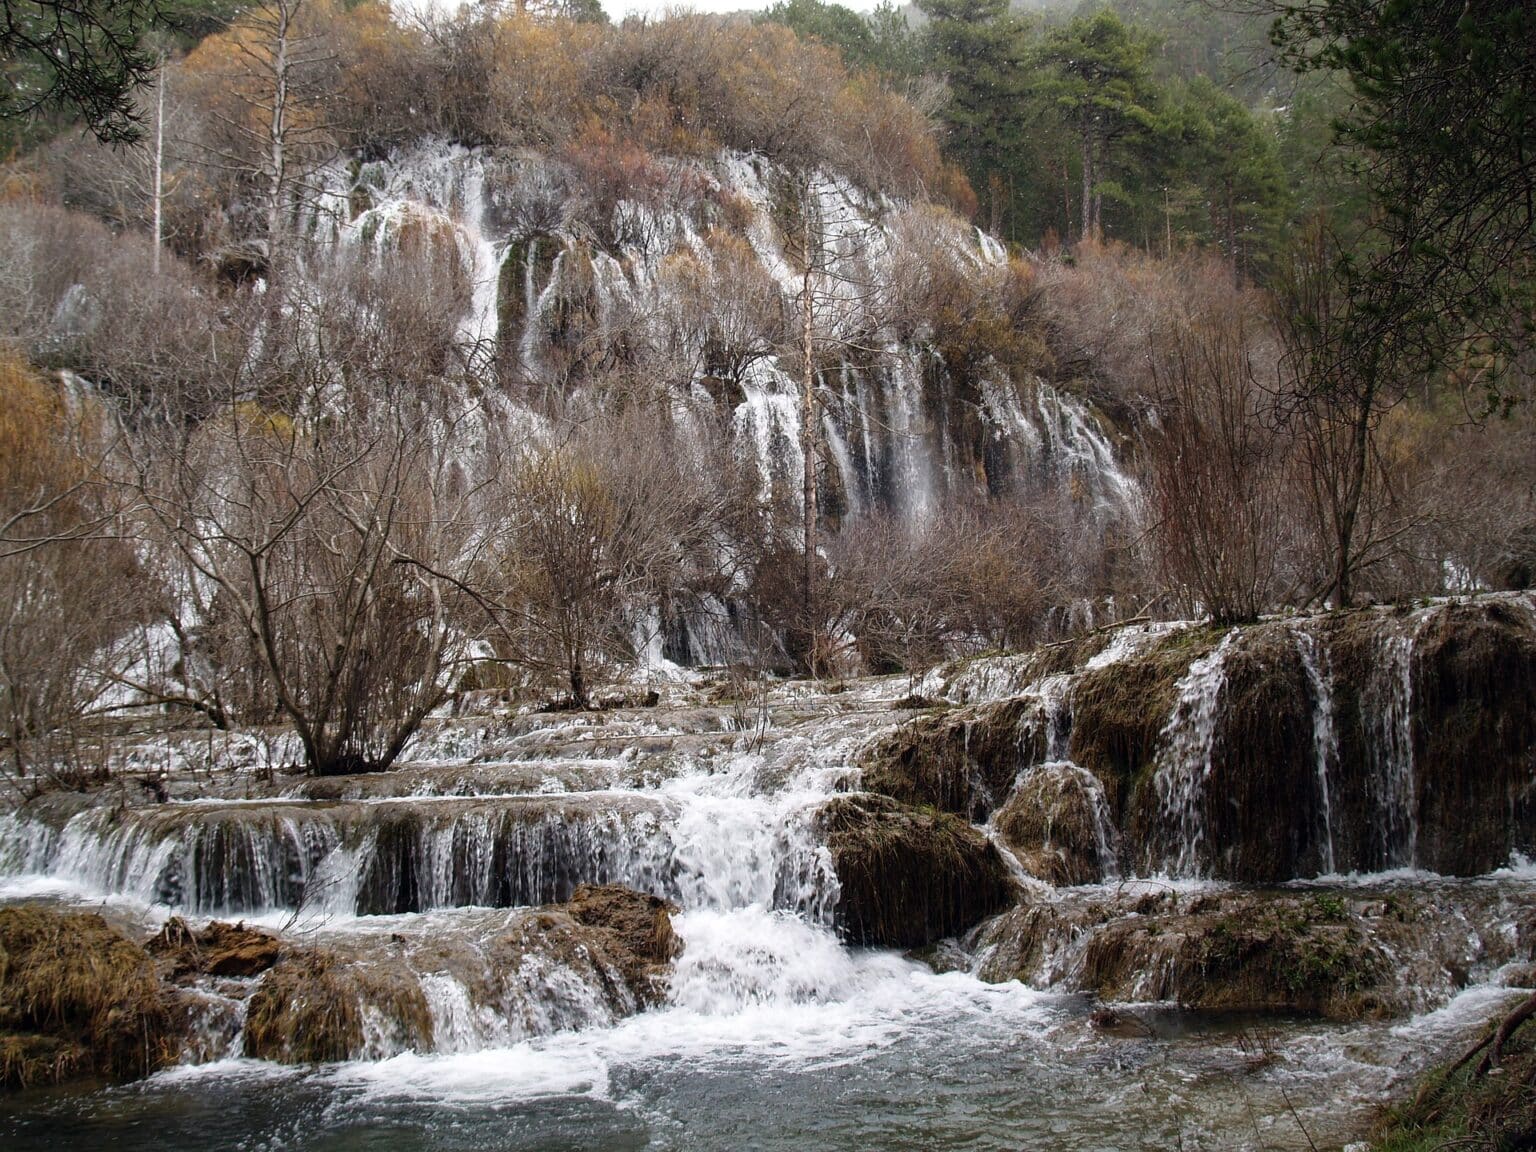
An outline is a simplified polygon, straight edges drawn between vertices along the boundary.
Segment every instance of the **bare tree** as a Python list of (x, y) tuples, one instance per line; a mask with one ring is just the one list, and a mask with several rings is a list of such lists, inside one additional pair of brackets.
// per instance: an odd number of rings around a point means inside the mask
[(115, 662), (114, 645), (133, 622), (137, 606), (132, 593), (136, 567), (132, 548), (114, 538), (115, 509), (100, 471), (108, 440), (101, 415), (88, 396), (72, 396), (34, 376), (16, 357), (0, 353), (0, 526), (0, 677), (0, 721), (9, 755), (7, 773), (17, 779), (35, 772), (59, 779), (77, 775), (69, 760), (83, 722), (111, 684), (101, 673), (102, 662)]
[(714, 518), (698, 501), (708, 485), (677, 444), (662, 451), (656, 424), (636, 411), (623, 416), (602, 418), (572, 432), (563, 442), (528, 449), (507, 476), (499, 500), (505, 511), (496, 546), (477, 578), (480, 606), (495, 624), (498, 643), (509, 661), (536, 672), (558, 674), (566, 681), (573, 707), (588, 707), (593, 679), (605, 666), (633, 660), (637, 621), (675, 579), (690, 554), (705, 548), (707, 527)]
[(209, 122), (198, 143), (206, 163), (250, 187), (258, 206), (267, 275), (282, 275), (292, 215), (313, 203), (312, 174), (337, 151), (329, 108), (338, 87), (337, 56), (324, 11), (311, 11), (305, 0), (264, 0), (245, 9), (227, 33), (209, 39), (189, 57), (184, 71), (194, 95), (208, 112)]
[(1286, 350), (1275, 387), (1282, 415), (1300, 442), (1305, 462), (1308, 496), (1325, 569), (1315, 594), (1342, 608), (1353, 603), (1361, 575), (1391, 551), (1414, 527), (1414, 515), (1397, 500), (1388, 462), (1379, 451), (1378, 433), (1385, 415), (1404, 400), (1408, 350), (1389, 334), (1386, 313), (1373, 320), (1371, 300), (1351, 300), (1348, 281), (1350, 264), (1340, 256), (1336, 239), (1322, 221), (1315, 223), (1293, 253), (1276, 293), (1277, 320)]
[(1197, 603), (1221, 623), (1253, 620), (1287, 591), (1280, 586), (1283, 558), (1289, 551), (1290, 440), (1265, 417), (1270, 405), (1258, 379), (1269, 374), (1274, 357), (1252, 301), (1239, 292), (1226, 270), (1210, 265), (1198, 271), (1171, 323), (1154, 335), (1151, 357), (1159, 421), (1148, 433), (1152, 493), (1155, 505), (1154, 536), (1165, 574), (1172, 585), (1188, 589)]
[(484, 477), (472, 468), (489, 416), (442, 380), (428, 303), (410, 325), (409, 302), (432, 296), (421, 281), (394, 269), (361, 269), (341, 263), (334, 279), (292, 289), (290, 308), (275, 327), (271, 312), (239, 333), (251, 351), (207, 417), (166, 420), (138, 433), (137, 484), (158, 532), (206, 594), (179, 602), (183, 611), (209, 614), (180, 622), (177, 632), (193, 641), (224, 637), (196, 653), (206, 661), (235, 646), (258, 659), (265, 687), (300, 738), (310, 770), (323, 774), (388, 768), (429, 711), (443, 699), (467, 642), (456, 615), (462, 573), (474, 563), (474, 518)]

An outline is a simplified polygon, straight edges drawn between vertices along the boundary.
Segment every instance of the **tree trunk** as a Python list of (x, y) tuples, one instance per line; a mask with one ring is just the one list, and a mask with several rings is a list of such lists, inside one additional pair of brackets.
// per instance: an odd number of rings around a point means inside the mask
[(283, 218), (283, 201), (287, 183), (286, 162), (289, 34), (292, 16), (297, 5), (288, 0), (279, 0), (275, 7), (276, 29), (273, 46), (273, 97), (269, 125), (269, 164), (267, 257), (269, 285), (279, 267)]
[(1355, 396), (1355, 407), (1350, 434), (1350, 449), (1336, 529), (1336, 551), (1332, 595), (1335, 608), (1351, 607), (1353, 593), (1352, 581), (1355, 563), (1355, 540), (1360, 508), (1364, 493), (1369, 459), (1371, 422), (1373, 417), (1379, 361), (1375, 354), (1367, 357), (1364, 377)]
[(1085, 128), (1081, 143), (1082, 173), (1081, 205), (1082, 217), (1081, 239), (1086, 240), (1096, 238), (1094, 216), (1094, 159), (1091, 133)]
[(813, 314), (813, 273), (810, 261), (809, 206), (807, 202), (806, 211), (807, 265), (803, 280), (802, 299), (803, 383), (801, 433), (803, 456), (803, 516), (802, 599), (808, 643), (807, 664), (812, 675), (816, 675), (816, 629), (814, 609), (814, 578), (816, 535), (816, 393)]
[(164, 55), (162, 53), (156, 79), (156, 109), (153, 169), (153, 228), (152, 275), (158, 278), (161, 268), (161, 252), (163, 241), (163, 168), (164, 146), (164, 96), (166, 79)]

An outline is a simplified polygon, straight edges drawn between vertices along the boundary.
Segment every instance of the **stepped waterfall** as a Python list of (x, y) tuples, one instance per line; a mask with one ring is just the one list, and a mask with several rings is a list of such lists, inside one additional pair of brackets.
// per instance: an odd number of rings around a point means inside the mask
[[(41, 1102), (51, 1132), (150, 1122), (176, 1147), (256, 1138), (313, 1147), (344, 1131), (404, 1133), (403, 1146), (440, 1146), (446, 1130), (502, 1146), (724, 1147), (753, 1130), (771, 1147), (916, 1147), (955, 1139), (976, 1147), (1296, 1147), (1356, 1123), (1434, 1047), (1523, 983), (1536, 878), (1522, 862), (1536, 822), (1492, 814), (1498, 856), (1471, 860), (1443, 847), (1439, 823), (1463, 819), (1428, 795), (1446, 773), (1434, 703), (1471, 635), (1531, 655), (1536, 605), (1520, 596), (1487, 603), (1280, 620), (1222, 633), (1184, 625), (1133, 625), (1031, 657), (974, 658), (934, 671), (915, 702), (905, 677), (768, 685), (754, 724), (708, 672), (659, 684), (657, 704), (592, 713), (531, 713), (488, 696), (467, 713), (432, 718), (404, 762), (387, 773), (320, 779), (271, 771), (241, 734), (192, 731), (122, 741), (117, 783), (105, 795), (50, 793), (0, 818), (0, 899), (95, 909), (128, 931), (230, 920), (279, 940), (283, 957), (265, 976), (195, 975), (180, 987), (190, 1025), (172, 1066), (133, 1091), (109, 1090), (85, 1108)], [(916, 819), (994, 860), (1007, 896), (908, 951), (849, 943), (850, 926), (899, 920), (907, 903), (940, 900), (923, 874), (962, 866), (881, 833)], [(568, 917), (595, 885), (620, 885), (666, 903), (677, 945), (658, 983), (638, 983)], [(341, 1063), (283, 1065), (264, 1039), (272, 985), (312, 973), (357, 1016), (357, 1035)], [(1258, 675), (1268, 713), (1295, 718), (1293, 761), (1247, 825), (1228, 809), (1248, 727), (1269, 722), (1241, 711)], [(1145, 748), (1118, 763), (1099, 746), (1105, 697), (1156, 673), (1166, 712), (1124, 719), (1147, 734)], [(1222, 923), (1258, 932), (1285, 966), (1336, 947), (1328, 980), (1304, 985), (1294, 969), (1239, 968), (1220, 981)], [(1266, 1042), (1275, 1052), (1254, 1064), (1249, 1020), (1200, 1007), (1302, 1011)], [(850, 842), (832, 813), (851, 804), (873, 814), (874, 842)], [(30, 1147), (26, 1110), (0, 1113), (11, 1147)], [(163, 803), (136, 784), (146, 771), (168, 782)], [(1255, 1138), (1245, 1116), (1268, 1117)], [(884, 901), (878, 918), (855, 903)]]
[[(76, 1143), (160, 1148), (1061, 1149), (1340, 1147), (1441, 1050), (1536, 982), (1536, 600), (1516, 593), (1268, 619), (1239, 628), (1132, 620), (1025, 653), (956, 659), (918, 678), (853, 674), (821, 681), (742, 677), (749, 642), (725, 581), (699, 605), (646, 605), (632, 693), (595, 710), (545, 711), (514, 691), (474, 686), (432, 714), (388, 771), (311, 777), (291, 731), (125, 723), (93, 747), (106, 783), (18, 798), (0, 813), (0, 940), (36, 940), (28, 915), (55, 911), (142, 964), (156, 1030), (129, 1036), (147, 1079), (68, 1092), (33, 1088), (0, 1099), (0, 1141), (17, 1152)], [(784, 173), (763, 158), (729, 152), (668, 170), (685, 197), (621, 201), (601, 220), (569, 210), (548, 157), (428, 143), (330, 168), (302, 220), (318, 251), (426, 246), (461, 304), (456, 344), (475, 369), (449, 379), (499, 382), (481, 404), (536, 439), (592, 385), (582, 358), (616, 358), (641, 339), (687, 369), (658, 384), (675, 427), (721, 427), (762, 508), (801, 505), (806, 446), (793, 357), (727, 330), (735, 306), (786, 310), (803, 282), (785, 248)], [(905, 208), (822, 172), (807, 187), (831, 268), (826, 311), (840, 342), (819, 369), (824, 515), (843, 524), (883, 516), (921, 525), (980, 493), (1059, 492), (1104, 531), (1140, 532), (1145, 498), (1122, 454), (1127, 437), (1083, 396), (999, 371), (964, 382), (912, 333), (840, 283), (893, 283), (909, 258)], [(950, 218), (927, 238), (977, 276), (1009, 259), (997, 241)], [(14, 1058), (85, 1061), (65, 1043)], [(715, 294), (714, 327), (696, 322), (699, 294)]]

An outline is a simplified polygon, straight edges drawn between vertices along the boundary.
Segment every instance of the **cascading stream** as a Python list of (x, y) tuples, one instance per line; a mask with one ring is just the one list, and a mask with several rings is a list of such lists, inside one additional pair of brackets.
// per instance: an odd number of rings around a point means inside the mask
[(1162, 871), (1172, 878), (1196, 878), (1204, 867), (1206, 783), (1212, 768), (1213, 742), (1225, 677), (1224, 660), (1240, 632), (1233, 628), (1210, 653), (1194, 661), (1176, 687), (1176, 705), (1161, 734), (1153, 782), (1158, 801), (1163, 845), (1157, 857), (1149, 861), (1149, 872)]
[(1312, 694), (1313, 742), (1318, 789), (1322, 852), (1321, 870), (1326, 876), (1337, 872), (1330, 781), (1330, 768), (1338, 759), (1338, 738), (1334, 722), (1333, 679), (1327, 653), (1309, 632), (1296, 627), (1292, 632)]

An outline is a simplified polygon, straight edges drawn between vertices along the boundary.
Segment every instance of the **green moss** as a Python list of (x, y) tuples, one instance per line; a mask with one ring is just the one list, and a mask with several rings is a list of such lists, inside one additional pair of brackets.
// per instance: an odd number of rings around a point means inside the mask
[(1372, 1152), (1415, 1152), (1462, 1147), (1504, 1152), (1536, 1146), (1536, 1103), (1531, 1086), (1536, 1076), (1536, 1057), (1530, 1037), (1517, 1031), (1508, 1046), (1498, 1075), (1478, 1074), (1475, 1063), (1452, 1072), (1445, 1065), (1425, 1076), (1414, 1099), (1389, 1111), (1380, 1122), (1371, 1144)]
[(859, 758), (862, 788), (909, 805), (928, 807), (983, 822), (1008, 794), (1020, 766), (1039, 759), (1044, 750), (1019, 746), (1019, 720), (1031, 704), (1019, 699), (974, 708), (937, 712), (920, 716), (863, 750)]

